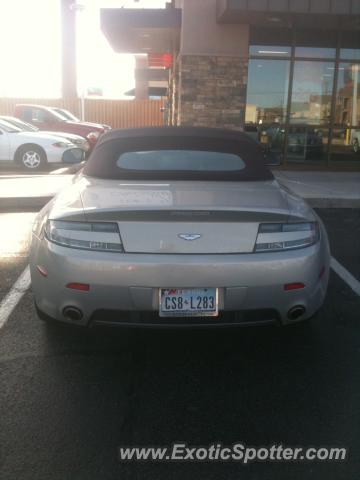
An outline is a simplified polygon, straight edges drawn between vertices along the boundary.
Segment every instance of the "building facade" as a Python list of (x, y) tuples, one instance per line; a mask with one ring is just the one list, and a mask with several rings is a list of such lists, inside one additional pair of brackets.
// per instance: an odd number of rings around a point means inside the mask
[(177, 125), (195, 125), (245, 129), (249, 135), (261, 142), (265, 150), (284, 165), (297, 164), (347, 167), (360, 165), (360, 0), (180, 0), (169, 3), (166, 9), (158, 10), (103, 9), (102, 14), (102, 28), (110, 43), (117, 51), (150, 55), (166, 54), (171, 56), (171, 65), (164, 66), (168, 76), (166, 123)]

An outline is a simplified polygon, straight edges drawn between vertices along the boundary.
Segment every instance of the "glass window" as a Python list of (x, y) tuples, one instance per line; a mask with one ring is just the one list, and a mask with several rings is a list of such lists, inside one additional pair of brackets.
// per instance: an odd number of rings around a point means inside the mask
[(327, 148), (329, 137), (328, 129), (317, 126), (305, 125), (294, 125), (289, 127), (287, 156), (290, 161), (305, 161), (309, 160), (316, 161), (327, 161)]
[(360, 64), (340, 63), (339, 66), (337, 88), (337, 92), (335, 114), (335, 124), (350, 126), (360, 126)]
[(301, 61), (295, 61), (294, 72), (293, 87), (291, 103), (290, 120), (291, 124), (314, 124), (314, 125), (330, 123), (331, 105), (335, 64), (331, 62)]
[(37, 131), (40, 130), (36, 127), (28, 123), (22, 121), (16, 118), (12, 117), (10, 117), (10, 120), (6, 120), (18, 128), (23, 131)]
[(22, 112), (21, 117), (23, 120), (27, 122), (31, 122), (33, 118), (33, 115), (32, 108), (28, 107), (24, 107)]
[(4, 120), (0, 120), (0, 128), (6, 132), (11, 133), (20, 132), (21, 130), (19, 128)]
[(344, 48), (340, 50), (340, 57), (341, 59), (356, 60), (360, 60), (360, 49), (350, 49)]
[(269, 163), (276, 163), (281, 162), (283, 156), (285, 135), (285, 130), (284, 123), (286, 119), (290, 69), (290, 60), (267, 60), (253, 59), (249, 61), (245, 132), (254, 139), (260, 142)]
[(125, 170), (140, 171), (155, 171), (172, 172), (177, 171), (200, 172), (233, 172), (245, 169), (245, 163), (238, 155), (229, 153), (209, 151), (185, 150), (157, 150), (155, 151), (142, 151), (122, 153), (117, 161), (117, 167)]
[(289, 46), (280, 46), (258, 45), (251, 45), (249, 49), (249, 51), (250, 55), (255, 56), (283, 57), (287, 57), (291, 55), (291, 47)]
[(66, 120), (70, 120), (74, 121), (79, 122), (79, 119), (74, 115), (70, 112), (64, 109), (59, 108), (55, 107), (52, 107), (52, 111), (54, 111), (64, 119)]
[(295, 48), (295, 56), (297, 57), (312, 58), (335, 58), (336, 54), (336, 49), (334, 48), (328, 48), (308, 47), (299, 46)]
[(38, 109), (33, 109), (33, 116), (32, 120), (35, 120), (40, 123), (44, 123), (46, 119), (46, 116), (44, 110)]
[(290, 61), (284, 60), (262, 60), (253, 59), (249, 61), (247, 95), (246, 118), (246, 124), (254, 123), (258, 124), (275, 122), (277, 123), (285, 121), (287, 102), (289, 81)]

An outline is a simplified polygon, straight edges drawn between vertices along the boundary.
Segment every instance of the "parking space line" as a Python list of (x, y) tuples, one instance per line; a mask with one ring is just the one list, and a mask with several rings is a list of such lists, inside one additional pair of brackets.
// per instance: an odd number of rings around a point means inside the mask
[(350, 287), (356, 294), (360, 296), (360, 282), (347, 270), (333, 257), (331, 257), (331, 267), (344, 282), (347, 283)]
[(12, 312), (19, 302), (26, 291), (30, 286), (31, 281), (30, 276), (30, 270), (28, 265), (21, 274), (13, 285), (11, 289), (0, 303), (0, 329), (4, 326)]

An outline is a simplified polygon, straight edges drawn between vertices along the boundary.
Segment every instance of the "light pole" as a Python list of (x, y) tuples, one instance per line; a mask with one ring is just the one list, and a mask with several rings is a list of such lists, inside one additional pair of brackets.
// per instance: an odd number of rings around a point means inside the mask
[[(83, 72), (81, 72), (80, 77), (80, 116), (82, 121), (86, 120), (85, 119), (85, 83), (83, 77)], [(72, 3), (69, 8), (79, 14), (81, 14), (85, 9), (85, 5), (77, 3)], [(78, 23), (77, 26), (77, 33), (76, 37), (77, 39), (76, 43), (77, 47), (79, 45), (78, 38)], [(79, 48), (77, 48), (77, 52), (79, 53)], [(82, 17), (78, 17), (79, 20)], [(79, 55), (76, 56), (79, 57)]]

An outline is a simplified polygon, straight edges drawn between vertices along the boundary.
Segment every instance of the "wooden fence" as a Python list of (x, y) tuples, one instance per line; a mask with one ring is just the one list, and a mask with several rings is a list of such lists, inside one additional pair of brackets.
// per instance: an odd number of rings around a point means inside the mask
[[(164, 100), (122, 100), (100, 99), (91, 99), (87, 98), (84, 102), (85, 121), (108, 124), (114, 128), (125, 128), (164, 125), (164, 114), (162, 111), (164, 104)], [(44, 105), (63, 108), (68, 110), (80, 118), (81, 114), (81, 104), (80, 99), (35, 99), (13, 98), (0, 98), (0, 115), (13, 115), (14, 111), (15, 105), (20, 103)]]

